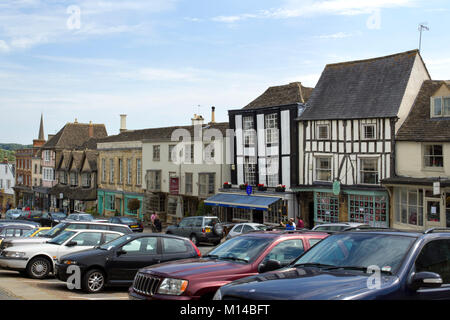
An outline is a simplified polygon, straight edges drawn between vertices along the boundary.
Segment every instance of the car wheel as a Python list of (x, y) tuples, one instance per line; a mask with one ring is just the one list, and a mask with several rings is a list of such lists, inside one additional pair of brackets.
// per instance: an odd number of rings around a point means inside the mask
[(194, 244), (195, 245), (197, 246), (198, 244), (198, 240), (195, 234), (192, 234), (190, 237), (190, 239)]
[(88, 293), (95, 293), (99, 292), (104, 289), (105, 283), (105, 276), (103, 272), (99, 270), (95, 269), (91, 270), (89, 270), (83, 278), (83, 282), (82, 284), (83, 290), (87, 292)]
[(27, 268), (27, 273), (31, 278), (38, 279), (42, 279), (46, 277), (47, 277), (51, 270), (51, 264), (48, 259), (42, 257), (38, 257), (33, 259), (28, 263)]

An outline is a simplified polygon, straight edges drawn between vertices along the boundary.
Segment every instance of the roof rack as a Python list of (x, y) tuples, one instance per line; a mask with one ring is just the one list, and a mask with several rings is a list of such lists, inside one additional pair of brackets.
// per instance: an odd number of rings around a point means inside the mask
[(442, 227), (432, 227), (434, 228), (430, 228), (424, 231), (424, 234), (427, 234), (436, 232), (441, 231), (446, 232), (450, 232), (450, 228)]

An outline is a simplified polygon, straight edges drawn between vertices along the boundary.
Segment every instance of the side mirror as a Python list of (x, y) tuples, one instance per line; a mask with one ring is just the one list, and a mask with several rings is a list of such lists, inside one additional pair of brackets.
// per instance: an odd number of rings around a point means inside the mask
[(420, 288), (438, 288), (442, 286), (443, 281), (440, 275), (436, 273), (432, 272), (427, 272), (423, 271), (425, 272), (420, 272), (416, 273), (412, 276), (411, 281), (410, 287), (414, 290), (418, 290)]
[(78, 243), (74, 241), (70, 241), (65, 245), (69, 247), (77, 246), (78, 244)]
[(116, 251), (117, 256), (119, 256), (127, 253), (125, 250), (121, 249)]
[(269, 260), (264, 263), (260, 264), (258, 267), (258, 273), (262, 273), (271, 271), (276, 270), (281, 268), (281, 264), (279, 261), (275, 260)]

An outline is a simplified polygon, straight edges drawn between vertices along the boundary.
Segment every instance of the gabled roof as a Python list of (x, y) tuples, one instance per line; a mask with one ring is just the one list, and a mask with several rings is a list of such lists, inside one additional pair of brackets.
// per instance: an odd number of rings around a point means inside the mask
[[(157, 128), (153, 128), (137, 130), (128, 130), (120, 133), (120, 134), (97, 140), (97, 143), (114, 142), (137, 141), (151, 140), (158, 141), (163, 141), (170, 140), (173, 132), (177, 129), (185, 129), (189, 131), (192, 137), (194, 133), (194, 126), (190, 125), (191, 126), (177, 126)], [(226, 131), (229, 127), (228, 122), (222, 122), (220, 123), (215, 123), (203, 124), (202, 128), (205, 129), (209, 128), (214, 129), (218, 129), (223, 135), (225, 138)]]
[(403, 141), (409, 141), (450, 142), (450, 118), (430, 118), (430, 98), (441, 86), (446, 85), (450, 90), (450, 81), (427, 80), (424, 81), (408, 116), (400, 128), (397, 133), (396, 140)]
[[(82, 145), (91, 138), (89, 135), (89, 124), (77, 123), (67, 123), (59, 132), (42, 146), (42, 149), (49, 149), (53, 148), (60, 149), (72, 149), (78, 147)], [(93, 124), (93, 138), (102, 138), (107, 137), (107, 132), (104, 124)]]
[(303, 103), (307, 102), (314, 88), (305, 87), (299, 82), (293, 82), (286, 85), (274, 86), (270, 87), (262, 94), (243, 108), (244, 109), (255, 109), (274, 106), (279, 106), (292, 104), (299, 103)]
[(308, 102), (308, 106), (298, 120), (347, 119), (389, 117), (396, 117), (408, 83), (416, 57), (420, 55), (417, 49), (405, 52), (377, 58), (326, 65), (324, 70)]

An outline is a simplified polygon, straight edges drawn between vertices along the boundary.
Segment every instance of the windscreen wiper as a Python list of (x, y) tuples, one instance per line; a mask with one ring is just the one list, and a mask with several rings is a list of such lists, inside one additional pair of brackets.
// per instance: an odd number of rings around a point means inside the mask
[(333, 268), (337, 266), (327, 264), (315, 263), (302, 263), (300, 264), (295, 264), (294, 267), (308, 267), (329, 268)]
[[(357, 266), (337, 266), (333, 267), (327, 268), (327, 270), (334, 270), (338, 269), (349, 270), (354, 270), (367, 272), (368, 268), (367, 267)], [(380, 270), (381, 273), (385, 273), (391, 275), (392, 275), (392, 272), (387, 270)]]
[(241, 261), (246, 263), (250, 262), (248, 260), (240, 258), (228, 256), (224, 256), (226, 257), (219, 257), (219, 259), (226, 260)]
[(216, 255), (206, 254), (208, 255), (204, 255), (203, 258), (209, 258), (218, 259), (219, 257), (220, 256)]

